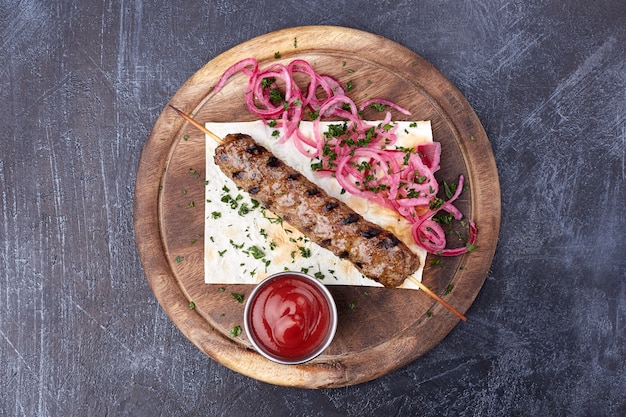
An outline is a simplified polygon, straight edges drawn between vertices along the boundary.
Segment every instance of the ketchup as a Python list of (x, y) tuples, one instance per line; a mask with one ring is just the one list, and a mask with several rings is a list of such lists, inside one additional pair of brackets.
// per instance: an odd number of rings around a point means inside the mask
[(272, 280), (260, 289), (250, 307), (249, 315), (251, 322), (251, 329), (258, 343), (271, 354), (286, 358), (293, 358), (304, 357), (312, 353), (322, 345), (330, 329), (331, 314), (329, 305), (323, 293), (313, 284), (298, 275), (284, 274), (280, 279)]

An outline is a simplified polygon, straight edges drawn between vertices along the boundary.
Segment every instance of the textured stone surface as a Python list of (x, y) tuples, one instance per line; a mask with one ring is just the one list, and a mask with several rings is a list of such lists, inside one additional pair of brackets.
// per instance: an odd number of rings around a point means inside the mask
[[(338, 1), (186, 1), (179, 6), (170, 1), (1, 1), (0, 6), (0, 275), (0, 416), (182, 416), (186, 415), (237, 416), (441, 416), (609, 416), (626, 415), (626, 208), (626, 3), (621, 0), (589, 1)], [(278, 29), (312, 23), (353, 27), (385, 36), (423, 55), (461, 89), (482, 120), (494, 150), (502, 188), (502, 231), (493, 266), (468, 318), (429, 354), (403, 369), (369, 383), (337, 390), (300, 390), (267, 385), (235, 373), (209, 359), (184, 338), (159, 307), (145, 279), (134, 245), (132, 213), (134, 178), (141, 149), (160, 111), (182, 83), (212, 57), (245, 40)]]

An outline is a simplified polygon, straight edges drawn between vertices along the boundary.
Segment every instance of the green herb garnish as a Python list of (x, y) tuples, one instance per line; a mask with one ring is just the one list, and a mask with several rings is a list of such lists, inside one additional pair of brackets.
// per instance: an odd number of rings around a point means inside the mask
[(279, 103), (283, 101), (284, 99), (281, 92), (276, 88), (272, 88), (270, 91), (270, 101), (273, 103)]
[(263, 90), (270, 87), (275, 83), (276, 79), (272, 77), (266, 77), (268, 78), (263, 78), (261, 82)]
[(252, 210), (250, 209), (252, 208), (248, 207), (247, 203), (242, 203), (238, 211), (239, 216), (243, 216), (247, 214)]
[(384, 111), (385, 110), (387, 106), (385, 104), (377, 103), (373, 103), (368, 106), (380, 112)]
[(468, 243), (467, 242), (466, 247), (467, 251), (470, 252), (478, 248), (478, 246)]
[(231, 338), (238, 337), (242, 332), (241, 326), (237, 325), (230, 329), (230, 336)]
[(232, 292), (231, 295), (234, 299), (240, 303), (243, 303), (244, 299), (244, 295), (242, 294)]
[(264, 257), (266, 255), (265, 254), (261, 249), (256, 246), (253, 246), (249, 248), (248, 251), (254, 258), (255, 259), (260, 259)]
[(435, 259), (431, 261), (431, 266), (438, 266), (442, 268), (444, 267), (443, 261), (440, 259)]

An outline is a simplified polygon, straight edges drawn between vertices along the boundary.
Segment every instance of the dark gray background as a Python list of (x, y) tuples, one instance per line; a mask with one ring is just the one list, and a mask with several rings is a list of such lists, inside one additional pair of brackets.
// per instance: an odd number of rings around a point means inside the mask
[[(298, 0), (186, 1), (1, 0), (0, 5), (0, 416), (443, 416), (626, 416), (626, 264), (625, 227), (626, 63), (626, 4), (623, 0), (393, 1)], [(502, 189), (502, 230), (494, 262), (481, 293), (468, 313), (469, 322), (460, 325), (430, 353), (405, 368), (370, 383), (334, 390), (304, 390), (270, 386), (230, 371), (199, 352), (167, 318), (147, 284), (134, 244), (132, 211), (135, 174), (141, 150), (160, 111), (180, 86), (210, 59), (238, 43), (281, 28), (312, 24), (328, 24), (357, 28), (385, 36), (424, 56), (460, 88), (483, 122), (495, 153)]]

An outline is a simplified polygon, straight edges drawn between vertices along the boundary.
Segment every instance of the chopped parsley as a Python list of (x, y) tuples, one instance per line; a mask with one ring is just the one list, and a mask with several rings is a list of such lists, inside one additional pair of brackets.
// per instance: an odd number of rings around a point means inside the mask
[(441, 211), (434, 216), (433, 215), (433, 220), (438, 223), (442, 225), (448, 225), (448, 226), (452, 224), (454, 218), (452, 214), (447, 212)]
[(467, 242), (466, 247), (467, 251), (470, 252), (478, 248), (478, 246), (468, 243)]
[(451, 199), (456, 191), (456, 187), (457, 187), (456, 183), (453, 183), (449, 184), (445, 181), (443, 181), (444, 188), (447, 199)]
[(243, 216), (247, 214), (252, 210), (248, 205), (247, 203), (242, 203), (240, 207), (239, 206), (238, 214), (241, 216)]
[(234, 210), (238, 208), (239, 207), (239, 203), (237, 199), (232, 197), (230, 194), (225, 194), (227, 195), (222, 196), (220, 200), (222, 202), (227, 204)]
[(264, 257), (266, 255), (265, 254), (261, 249), (256, 246), (252, 246), (248, 249), (248, 253), (253, 256), (254, 259), (260, 259)]
[(369, 107), (370, 107), (380, 112), (383, 112), (386, 108), (387, 107), (385, 104), (377, 103), (371, 103)]
[(431, 266), (438, 266), (442, 268), (444, 267), (443, 261), (440, 259), (435, 259), (431, 261)]
[(275, 217), (269, 217), (266, 213), (266, 212), (265, 208), (261, 208), (261, 211), (264, 218), (268, 220), (271, 224), (278, 224), (282, 225), (283, 223), (283, 218), (279, 216)]
[(317, 171), (322, 170), (324, 169), (323, 164), (323, 162), (319, 161), (317, 162), (315, 162), (311, 163), (311, 167), (312, 171)]
[(342, 123), (344, 124), (330, 124), (328, 127), (328, 131), (324, 133), (327, 138), (333, 137), (337, 138), (347, 133), (347, 123)]
[(244, 246), (244, 244), (236, 244), (231, 238), (230, 241), (229, 241), (231, 245), (232, 246), (236, 249), (242, 249)]
[(243, 303), (244, 299), (244, 295), (242, 294), (232, 292), (231, 295), (237, 302), (242, 303)]
[(284, 100), (283, 96), (279, 89), (275, 88), (271, 88), (273, 89), (270, 89), (270, 101), (275, 104), (283, 102)]
[(232, 338), (240, 336), (242, 332), (242, 330), (241, 326), (238, 325), (233, 327), (230, 330), (230, 337)]
[(429, 204), (431, 210), (434, 210), (439, 208), (444, 204), (444, 200), (443, 200), (439, 198), (434, 198)]
[(264, 89), (269, 88), (275, 83), (276, 79), (272, 77), (267, 77), (269, 78), (263, 78), (261, 82), (263, 90)]

